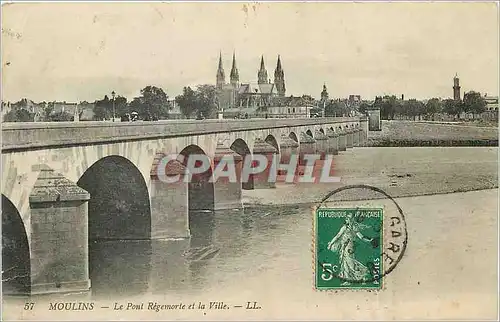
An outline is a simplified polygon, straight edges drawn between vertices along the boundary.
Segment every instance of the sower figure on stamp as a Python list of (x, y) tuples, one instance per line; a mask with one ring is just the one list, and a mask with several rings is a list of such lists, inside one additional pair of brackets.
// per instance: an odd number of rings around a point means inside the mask
[(372, 238), (367, 238), (361, 234), (361, 230), (368, 228), (370, 228), (370, 226), (357, 222), (354, 218), (352, 214), (348, 214), (344, 224), (334, 238), (328, 243), (328, 248), (334, 252), (338, 252), (339, 256), (340, 270), (339, 277), (347, 280), (341, 285), (348, 285), (350, 281), (358, 281), (362, 282), (366, 281), (369, 274), (369, 269), (355, 258), (355, 243), (357, 238), (368, 243), (372, 243), (377, 242)]

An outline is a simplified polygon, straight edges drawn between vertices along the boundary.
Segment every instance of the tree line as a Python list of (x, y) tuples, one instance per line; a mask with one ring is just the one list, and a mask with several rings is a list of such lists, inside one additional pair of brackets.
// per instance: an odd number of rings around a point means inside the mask
[(128, 102), (126, 97), (120, 95), (110, 99), (106, 94), (103, 99), (95, 101), (94, 106), (94, 120), (103, 120), (113, 118), (113, 116), (124, 119), (129, 115), (134, 112), (138, 114), (139, 119), (146, 120), (156, 120), (168, 118), (169, 112), (173, 107), (169, 101), (168, 96), (163, 89), (158, 87), (149, 85), (142, 89), (139, 96)]
[[(28, 102), (25, 98), (13, 104), (17, 107), (11, 110), (5, 114), (3, 118), (5, 122), (33, 122), (37, 113), (29, 111)], [(54, 102), (43, 102), (34, 105), (39, 106), (43, 106), (43, 109), (39, 113), (39, 121), (45, 121), (49, 122), (54, 121), (73, 121), (74, 116), (69, 113), (62, 111), (55, 111)]]
[[(94, 101), (93, 106), (93, 120), (101, 120), (112, 119), (114, 116), (123, 120), (130, 119), (129, 115), (135, 112), (140, 120), (151, 120), (168, 119), (173, 106), (167, 94), (162, 88), (149, 85), (142, 89), (139, 96), (134, 98), (129, 102), (126, 97), (119, 95), (113, 98), (105, 95), (103, 99)], [(214, 117), (218, 108), (217, 103), (215, 85), (197, 85), (194, 90), (190, 87), (184, 87), (183, 93), (175, 98), (175, 102), (179, 105), (180, 110), (183, 116), (187, 118), (195, 117), (200, 118), (207, 118)], [(61, 110), (55, 111), (55, 102), (42, 102), (34, 105), (38, 112), (31, 112), (26, 99), (23, 99), (13, 104), (15, 107), (5, 114), (3, 118), (5, 122), (24, 122), (43, 121), (74, 121), (74, 114)], [(80, 119), (84, 110), (78, 110)]]
[[(389, 96), (377, 97), (372, 105), (363, 102), (357, 107), (350, 106), (348, 102), (339, 100), (318, 101), (318, 108), (313, 110), (319, 114), (324, 108), (324, 116), (328, 117), (335, 116), (348, 116), (354, 109), (366, 115), (368, 109), (373, 106), (380, 109), (382, 119), (409, 118), (415, 119), (424, 116), (430, 118), (437, 114), (442, 113), (455, 116), (459, 119), (461, 113), (467, 113), (480, 114), (486, 110), (486, 102), (479, 92), (471, 91), (465, 94), (462, 100), (432, 98), (425, 102), (414, 99), (402, 100), (393, 95)], [(115, 117), (127, 120), (127, 116), (134, 112), (138, 114), (139, 119), (148, 120), (168, 119), (173, 106), (167, 94), (162, 88), (149, 85), (142, 89), (139, 96), (128, 102), (127, 98), (119, 95), (113, 98), (106, 95), (100, 100), (96, 100), (93, 104), (93, 120), (104, 120), (113, 118), (113, 104)], [(183, 88), (183, 93), (175, 97), (175, 102), (179, 107), (180, 111), (185, 118), (214, 118), (219, 108), (215, 86), (207, 84), (203, 85), (197, 85), (194, 89), (189, 86)], [(45, 107), (38, 111), (38, 121), (70, 121), (74, 120), (74, 115), (62, 110), (55, 111), (54, 102), (37, 104)], [(4, 115), (4, 122), (29, 122), (35, 120), (35, 114), (28, 110), (27, 99), (15, 103), (16, 107)], [(79, 111), (80, 118), (84, 111)], [(315, 101), (311, 96), (310, 101)]]
[[(486, 102), (479, 92), (471, 91), (464, 94), (463, 100), (431, 98), (425, 102), (414, 99), (402, 100), (393, 95), (391, 96), (387, 95), (383, 97), (376, 97), (373, 107), (380, 108), (381, 118), (390, 120), (399, 117), (414, 119), (423, 117), (432, 118), (437, 114), (447, 114), (459, 118), (462, 113), (480, 114), (486, 111)], [(361, 103), (359, 111), (365, 113), (371, 106), (366, 103)]]

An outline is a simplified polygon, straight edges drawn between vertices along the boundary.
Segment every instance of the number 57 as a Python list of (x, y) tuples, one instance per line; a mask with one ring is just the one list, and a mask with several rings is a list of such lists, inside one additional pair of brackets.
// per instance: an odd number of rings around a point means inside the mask
[(25, 303), (24, 308), (24, 310), (32, 310), (34, 308), (34, 304), (36, 303), (28, 302), (30, 303)]

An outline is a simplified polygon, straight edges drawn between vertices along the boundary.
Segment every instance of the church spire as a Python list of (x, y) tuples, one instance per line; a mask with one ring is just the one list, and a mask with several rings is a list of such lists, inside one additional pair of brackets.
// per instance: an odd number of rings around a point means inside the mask
[(230, 81), (233, 86), (237, 86), (237, 85), (239, 82), (239, 75), (238, 70), (236, 66), (236, 63), (235, 54), (233, 50), (233, 57), (232, 66), (230, 74)]
[(222, 55), (220, 51), (219, 59), (219, 63), (217, 72), (216, 77), (216, 88), (218, 89), (222, 89), (222, 88), (225, 83), (225, 75), (222, 63)]
[(263, 54), (261, 57), (260, 71), (259, 69), (258, 76), (258, 84), (264, 84), (268, 83), (268, 76), (267, 71), (265, 68)]
[(278, 55), (277, 64), (276, 70), (278, 71), (282, 71), (282, 69), (280, 55)]
[(280, 55), (278, 55), (277, 65), (274, 74), (274, 82), (279, 96), (285, 96), (286, 88), (285, 89), (284, 71), (283, 71), (281, 62)]

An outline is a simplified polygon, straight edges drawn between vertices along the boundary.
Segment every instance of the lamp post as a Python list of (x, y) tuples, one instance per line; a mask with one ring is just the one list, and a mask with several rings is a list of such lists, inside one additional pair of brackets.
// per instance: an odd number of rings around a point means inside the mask
[(113, 116), (113, 122), (115, 122), (115, 93), (116, 95), (115, 91), (112, 91), (111, 96), (112, 94), (112, 100)]

